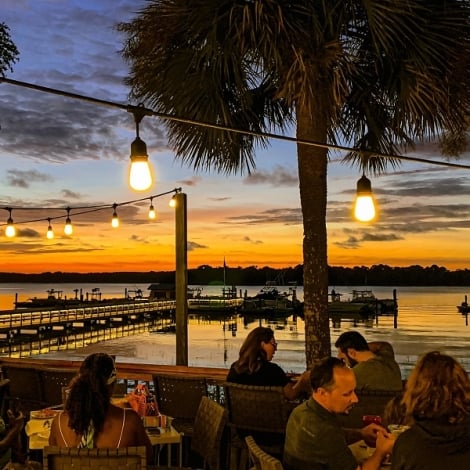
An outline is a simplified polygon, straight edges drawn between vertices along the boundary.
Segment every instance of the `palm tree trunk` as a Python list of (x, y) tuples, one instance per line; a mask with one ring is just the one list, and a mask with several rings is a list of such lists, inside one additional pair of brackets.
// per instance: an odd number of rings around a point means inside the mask
[[(315, 361), (331, 354), (331, 345), (328, 312), (328, 275), (327, 252), (326, 212), (327, 194), (327, 149), (298, 144), (298, 163), (300, 194), (304, 231), (303, 248), (305, 340), (306, 364), (309, 369)], [(300, 103), (297, 107), (297, 137), (300, 139), (326, 142), (327, 120), (319, 118), (319, 112), (315, 117), (310, 113), (307, 106)]]

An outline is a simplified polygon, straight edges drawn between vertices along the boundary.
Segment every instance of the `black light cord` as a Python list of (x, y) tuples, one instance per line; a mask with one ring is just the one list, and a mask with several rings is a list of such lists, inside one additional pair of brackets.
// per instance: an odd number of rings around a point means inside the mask
[[(127, 105), (100, 99), (56, 89), (21, 81), (0, 77), (0, 82), (4, 82), (10, 84), (70, 98), (89, 102), (103, 106), (118, 108), (134, 114), (138, 113), (193, 125), (222, 130), (237, 133), (280, 140), (305, 145), (321, 148), (341, 151), (370, 154), (372, 152), (334, 144), (328, 144), (316, 141), (296, 138), (273, 133), (259, 132), (234, 128), (218, 124), (197, 121), (168, 114), (154, 111), (141, 105)], [(406, 161), (424, 163), (454, 168), (466, 169), (470, 169), (470, 165), (441, 161), (432, 160), (419, 157), (415, 157), (402, 155), (393, 155), (377, 152), (373, 152), (375, 156), (386, 158), (392, 158)]]

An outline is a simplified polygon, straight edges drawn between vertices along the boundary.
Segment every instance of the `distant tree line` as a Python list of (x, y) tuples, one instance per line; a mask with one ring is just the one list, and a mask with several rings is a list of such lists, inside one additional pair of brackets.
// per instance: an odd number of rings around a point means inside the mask
[[(461, 269), (450, 271), (444, 267), (434, 265), (427, 267), (416, 265), (405, 267), (395, 267), (381, 264), (368, 267), (364, 266), (352, 267), (329, 267), (329, 285), (334, 286), (348, 285), (399, 286), (409, 285), (414, 286), (470, 286), (470, 269)], [(251, 285), (263, 285), (270, 282), (280, 285), (303, 285), (303, 265), (280, 269), (252, 266), (244, 268), (240, 267), (212, 267), (208, 265), (202, 265), (196, 268), (188, 270), (188, 284), (195, 285), (223, 284), (236, 286)], [(56, 272), (46, 272), (38, 274), (0, 273), (0, 283), (48, 283), (52, 284), (69, 283), (116, 283), (129, 284), (174, 283), (174, 271), (150, 271), (148, 272), (113, 272), (91, 273)]]

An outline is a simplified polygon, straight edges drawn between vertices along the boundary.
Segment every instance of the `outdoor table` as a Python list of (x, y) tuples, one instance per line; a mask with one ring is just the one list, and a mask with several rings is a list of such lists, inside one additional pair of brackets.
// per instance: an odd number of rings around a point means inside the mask
[[(183, 434), (179, 432), (171, 426), (167, 428), (146, 427), (147, 434), (153, 447), (156, 447), (155, 452), (155, 465), (160, 466), (160, 451), (163, 446), (167, 446), (167, 466), (171, 467), (171, 448), (174, 444), (178, 446), (178, 467), (182, 466), (182, 446)], [(42, 451), (45, 447), (49, 445), (49, 438), (52, 421), (54, 416), (47, 418), (40, 418), (32, 416), (25, 426), (25, 430), (28, 437), (28, 447), (30, 451)]]
[[(370, 447), (366, 444), (364, 440), (360, 440), (350, 445), (349, 446), (358, 464), (361, 464), (373, 454), (375, 449)], [(383, 470), (390, 470), (391, 462), (388, 458), (387, 461), (382, 463), (380, 469)]]

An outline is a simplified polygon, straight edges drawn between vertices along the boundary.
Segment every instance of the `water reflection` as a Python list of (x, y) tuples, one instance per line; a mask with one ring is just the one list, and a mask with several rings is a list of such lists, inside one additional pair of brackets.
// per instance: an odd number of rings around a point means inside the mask
[[(341, 333), (350, 329), (357, 329), (369, 340), (388, 341), (393, 344), (399, 362), (406, 376), (419, 355), (430, 350), (437, 350), (455, 356), (470, 372), (470, 333), (467, 316), (459, 313), (457, 308), (470, 288), (454, 287), (398, 287), (398, 329), (393, 329), (393, 317), (381, 316), (377, 321), (332, 323), (330, 328), (332, 345)], [(285, 370), (300, 372), (305, 369), (304, 324), (300, 317), (279, 315), (275, 317), (191, 315), (188, 327), (189, 349), (189, 360), (191, 365), (227, 367), (237, 359), (240, 346), (250, 330), (259, 325), (274, 328), (279, 347), (275, 359)], [(143, 334), (108, 341), (71, 351), (53, 353), (59, 357), (75, 357), (79, 359), (93, 351), (104, 351), (117, 355), (118, 361), (169, 364), (175, 364), (175, 335), (171, 333), (148, 332)], [(15, 292), (20, 292), (20, 301), (35, 296), (43, 296), (47, 289), (53, 287), (67, 292), (75, 289), (76, 285), (4, 285), (0, 286), (0, 305), (3, 309), (12, 307)], [(114, 284), (100, 286), (105, 297), (122, 295), (128, 286)], [(376, 297), (390, 298), (393, 287), (372, 287)], [(220, 287), (203, 286), (207, 295), (220, 294)], [(260, 286), (241, 286), (250, 296), (256, 294)], [(364, 286), (335, 288), (346, 295), (354, 289), (360, 289)], [(299, 286), (297, 293), (299, 299), (303, 300), (303, 292)], [(85, 291), (96, 285), (79, 286)], [(147, 285), (136, 286), (146, 292)]]

